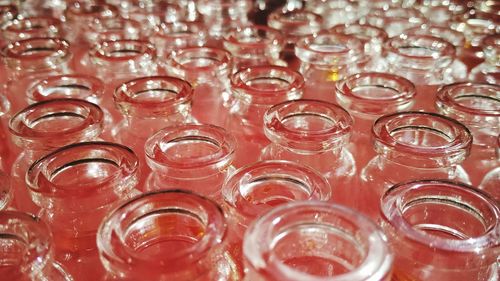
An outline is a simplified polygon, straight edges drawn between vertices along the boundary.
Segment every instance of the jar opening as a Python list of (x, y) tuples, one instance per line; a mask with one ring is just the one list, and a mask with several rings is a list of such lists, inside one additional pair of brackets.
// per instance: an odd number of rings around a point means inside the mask
[(52, 76), (38, 82), (27, 90), (28, 99), (33, 102), (38, 102), (46, 100), (64, 98), (74, 98), (83, 99), (95, 103), (102, 98), (104, 87), (104, 83), (99, 79), (92, 76), (80, 75), (63, 75), (59, 76)]
[(3, 32), (5, 37), (10, 40), (16, 40), (26, 39), (34, 37), (56, 37), (61, 31), (61, 23), (58, 19), (54, 18), (46, 17), (29, 17), (31, 18), (17, 19), (11, 21), (2, 27)]
[(221, 68), (219, 67), (228, 68), (231, 61), (231, 57), (229, 53), (225, 50), (212, 48), (202, 47), (188, 47), (190, 48), (185, 48), (173, 53), (172, 58), (176, 66), (186, 69), (205, 70), (209, 70), (215, 68)]
[(31, 38), (12, 43), (6, 46), (3, 50), (3, 55), (6, 60), (6, 64), (11, 68), (18, 70), (28, 71), (50, 69), (57, 67), (68, 60), (70, 55), (69, 44), (68, 42), (62, 39), (54, 38)]
[(153, 60), (156, 55), (156, 51), (152, 45), (144, 41), (136, 40), (132, 40), (122, 39), (124, 40), (108, 41), (104, 41), (99, 44), (90, 52), (90, 56), (94, 59), (117, 61), (126, 61), (131, 60), (144, 59)]

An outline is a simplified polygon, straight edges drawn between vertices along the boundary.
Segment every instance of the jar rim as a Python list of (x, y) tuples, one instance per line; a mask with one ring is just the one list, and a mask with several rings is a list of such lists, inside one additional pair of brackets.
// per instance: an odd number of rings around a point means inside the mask
[[(387, 33), (381, 28), (377, 27), (373, 25), (367, 24), (351, 23), (353, 24), (339, 24), (334, 26), (329, 29), (329, 32), (348, 35), (355, 35), (359, 36), (361, 34), (365, 35), (371, 32), (370, 37), (374, 37), (379, 38), (383, 42), (387, 41), (389, 37)], [(360, 32), (348, 32), (352, 29), (358, 30)]]
[[(156, 57), (156, 49), (150, 42), (142, 40), (128, 39), (121, 39), (119, 40), (106, 40), (99, 43), (94, 46), (89, 52), (89, 56), (94, 62), (98, 64), (101, 62), (126, 62), (132, 60), (138, 60), (143, 59), (154, 60)], [(126, 55), (114, 56), (113, 53), (118, 52), (122, 53), (124, 51), (129, 51)], [(130, 46), (134, 49), (129, 50)]]
[(63, 75), (50, 76), (44, 79), (40, 80), (30, 87), (27, 91), (27, 95), (29, 100), (35, 102), (37, 102), (54, 99), (49, 95), (44, 94), (44, 91), (51, 88), (66, 87), (70, 87), (72, 86), (79, 87), (79, 90), (85, 89), (85, 90), (90, 92), (89, 96), (94, 96), (98, 99), (102, 98), (104, 91), (104, 82), (98, 78), (90, 75), (80, 74), (67, 74)]
[(71, 20), (77, 20), (81, 18), (91, 19), (100, 18), (119, 17), (119, 10), (116, 6), (98, 1), (75, 1), (70, 5), (68, 6), (65, 12), (66, 16)]
[[(397, 184), (385, 192), (381, 199), (381, 213), (383, 220), (387, 222), (401, 235), (418, 243), (430, 246), (434, 248), (450, 251), (467, 252), (472, 252), (476, 253), (481, 250), (487, 248), (500, 246), (500, 210), (496, 202), (487, 194), (471, 186), (458, 182), (443, 180), (420, 180)], [(416, 229), (404, 218), (404, 209), (413, 202), (405, 202), (405, 200), (411, 199), (412, 193), (416, 193), (419, 189), (432, 190), (437, 187), (448, 188), (451, 195), (447, 199), (445, 195), (436, 194), (430, 195), (437, 201), (442, 201), (446, 204), (452, 204), (452, 202), (445, 203), (446, 200), (452, 201), (456, 204), (462, 205), (476, 216), (481, 216), (480, 211), (470, 202), (465, 202), (465, 196), (469, 196), (481, 201), (481, 203), (487, 206), (488, 210), (496, 219), (493, 220), (493, 225), (488, 227), (482, 235), (461, 240), (446, 238), (426, 233)], [(422, 200), (419, 197), (414, 200)]]
[[(45, 16), (32, 16), (34, 17), (18, 18), (8, 22), (1, 27), (3, 32), (11, 33), (16, 35), (25, 34), (31, 34), (38, 35), (42, 30), (49, 31), (52, 27), (53, 31), (60, 32), (62, 27), (62, 23), (59, 19), (51, 17)], [(33, 37), (32, 35), (28, 35), (29, 37)], [(39, 35), (34, 37), (40, 37)]]
[[(450, 84), (443, 86), (437, 92), (436, 100), (438, 107), (446, 111), (449, 110), (460, 112), (467, 114), (473, 114), (477, 116), (490, 117), (495, 117), (500, 118), (500, 87), (499, 85), (483, 83), (465, 82), (457, 82), (459, 83)], [(487, 109), (474, 107), (470, 107), (459, 102), (459, 99), (463, 97), (472, 97), (490, 99), (497, 102), (498, 106), (497, 108)], [(462, 96), (460, 90), (469, 89), (478, 89), (476, 90), (484, 89), (486, 94), (490, 93), (491, 95), (482, 95), (476, 92), (468, 93)], [(460, 118), (456, 118), (460, 121)]]
[[(415, 59), (431, 62), (435, 61), (436, 59), (449, 58), (454, 58), (456, 50), (452, 44), (445, 40), (441, 38), (433, 36), (428, 35), (408, 34), (402, 34), (399, 36), (391, 37), (384, 45), (385, 51), (402, 57), (411, 60), (417, 60)], [(415, 55), (403, 53), (399, 49), (404, 47), (418, 47), (427, 48), (432, 50), (437, 51), (436, 55), (428, 56)], [(405, 44), (411, 44), (407, 46)]]
[[(268, 17), (268, 26), (292, 36), (304, 36), (313, 34), (320, 31), (323, 25), (324, 20), (322, 16), (314, 13), (310, 11), (303, 10), (299, 10), (285, 11), (279, 9), (270, 13)], [(297, 20), (294, 19), (290, 20), (289, 18), (290, 16), (294, 17), (301, 14), (302, 18)], [(307, 31), (303, 32), (296, 30), (303, 27), (309, 27)]]
[[(227, 51), (219, 48), (205, 47), (186, 47), (178, 50), (174, 50), (170, 55), (169, 60), (174, 68), (179, 69), (183, 71), (198, 71), (209, 72), (226, 70), (230, 68), (232, 61), (231, 54)], [(188, 63), (194, 59), (197, 60), (201, 59), (205, 59), (210, 60), (211, 63), (206, 65), (191, 65)]]
[[(243, 245), (243, 253), (249, 264), (258, 270), (279, 279), (294, 280), (324, 281), (328, 280), (335, 281), (364, 280), (382, 280), (388, 275), (392, 267), (393, 255), (388, 245), (386, 236), (374, 222), (359, 213), (344, 206), (324, 202), (302, 201), (289, 203), (275, 208), (258, 219), (254, 221), (245, 234)], [(329, 277), (321, 277), (302, 272), (287, 265), (274, 255), (272, 250), (275, 245), (275, 237), (283, 232), (300, 223), (294, 220), (294, 225), (286, 224), (286, 218), (309, 213), (311, 215), (322, 213), (314, 218), (309, 218), (305, 223), (309, 226), (315, 224), (336, 227), (329, 223), (325, 217), (327, 214), (337, 219), (333, 222), (338, 223), (343, 219), (356, 228), (356, 240), (361, 239), (365, 240), (367, 249), (358, 267), (347, 273)]]
[[(247, 25), (243, 26), (238, 26), (229, 30), (224, 36), (224, 45), (228, 45), (233, 46), (240, 48), (259, 48), (266, 49), (270, 44), (278, 46), (283, 47), (285, 43), (285, 39), (279, 31), (273, 28), (267, 26), (261, 25)], [(259, 37), (263, 40), (251, 41), (240, 40), (234, 35), (245, 35), (245, 30), (252, 30), (254, 34), (256, 30), (259, 36), (261, 32), (265, 32), (266, 36), (265, 38)]]

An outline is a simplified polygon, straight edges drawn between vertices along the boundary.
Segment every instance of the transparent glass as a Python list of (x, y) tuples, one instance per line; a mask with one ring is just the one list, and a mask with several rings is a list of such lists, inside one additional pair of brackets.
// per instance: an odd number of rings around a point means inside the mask
[(389, 39), (384, 46), (384, 50), (386, 54), (385, 58), (389, 66), (389, 72), (401, 75), (410, 80), (417, 85), (431, 85), (451, 83), (460, 78), (453, 76), (450, 72), (450, 67), (455, 59), (455, 47), (450, 43), (440, 38), (426, 35), (411, 35), (404, 34)]
[(10, 207), (13, 196), (12, 188), (11, 187), (10, 176), (4, 172), (5, 171), (0, 170), (0, 211), (5, 210), (6, 210)]
[(261, 217), (250, 226), (244, 237), (243, 248), (247, 273), (244, 280), (261, 281), (276, 281), (280, 280), (293, 281), (387, 281), (391, 280), (393, 257), (385, 236), (379, 227), (372, 221), (355, 211), (340, 205), (318, 202), (295, 202), (278, 207)]
[(365, 22), (369, 24), (383, 29), (391, 37), (397, 36), (404, 32), (404, 30), (415, 27), (420, 26), (428, 21), (417, 9), (410, 8), (392, 7), (387, 9), (372, 9), (365, 18), (365, 19), (360, 22), (364, 23)]
[(491, 198), (470, 186), (454, 182), (435, 180), (427, 180), (399, 184), (386, 191), (381, 200), (381, 224), (390, 241), (391, 246), (395, 249), (394, 272), (393, 280), (427, 280), (431, 275), (433, 279), (446, 281), (459, 280), (498, 281), (496, 262), (500, 253), (500, 212), (498, 204)]
[(92, 21), (88, 26), (82, 27), (85, 29), (84, 32), (83, 37), (90, 46), (97, 44), (104, 41), (127, 40), (144, 40), (145, 38), (143, 33), (142, 28), (140, 23), (134, 20), (118, 17), (114, 18), (105, 18), (101, 19), (97, 18)]
[(332, 90), (336, 81), (341, 79), (348, 75), (361, 72), (369, 61), (369, 57), (364, 52), (364, 44), (357, 36), (340, 34), (331, 33), (323, 33), (316, 36), (306, 37), (297, 42), (295, 49), (295, 53), (301, 62), (300, 71), (307, 82), (305, 90), (304, 97), (332, 102), (335, 102), (335, 96)]
[(274, 66), (254, 66), (241, 70), (234, 74), (231, 79), (231, 90), (232, 100), (230, 110), (230, 114), (226, 123), (226, 129), (234, 134), (237, 140), (238, 146), (234, 162), (237, 167), (256, 161), (263, 147), (269, 143), (263, 132), (263, 117), (266, 110), (273, 105), (289, 100), (299, 99), (302, 95), (305, 84), (301, 74), (286, 67)]
[(145, 148), (146, 160), (152, 171), (148, 177), (146, 185), (146, 190), (172, 189), (181, 188), (195, 192), (217, 202), (221, 202), (221, 191), (223, 183), (229, 173), (233, 173), (232, 163), (236, 146), (235, 138), (222, 128), (218, 126), (189, 124), (165, 128), (156, 133), (146, 141)]
[(114, 210), (105, 218), (98, 231), (97, 243), (101, 260), (109, 275), (111, 280), (174, 280), (179, 281), (202, 280), (241, 280), (235, 268), (232, 258), (227, 251), (227, 226), (225, 217), (221, 210), (214, 202), (195, 194), (179, 190), (168, 190), (145, 193), (130, 200)]
[(14, 19), (18, 16), (18, 9), (16, 5), (12, 4), (8, 3), (10, 4), (5, 3), (5, 4), (0, 5), (0, 23), (2, 26), (8, 22)]
[(384, 44), (388, 39), (388, 35), (384, 30), (377, 27), (365, 24), (355, 24), (343, 25), (337, 25), (328, 30), (329, 32), (348, 35), (353, 35), (357, 37), (364, 45), (364, 52), (370, 56), (370, 62), (365, 68), (365, 70), (383, 72), (387, 70), (387, 65), (383, 59), (382, 54), (382, 49)]
[(419, 11), (433, 24), (443, 26), (448, 26), (455, 16), (461, 15), (468, 11), (471, 2), (456, 0), (423, 0), (418, 7)]
[(232, 55), (227, 51), (219, 48), (199, 47), (191, 47), (173, 51), (168, 60), (166, 68), (167, 73), (173, 76), (176, 76), (189, 82), (194, 89), (193, 100), (193, 116), (198, 122), (223, 126), (226, 120), (228, 113), (229, 85), (229, 79), (232, 69)]
[(363, 168), (371, 158), (375, 157), (375, 151), (369, 146), (371, 134), (370, 134), (373, 122), (379, 117), (386, 114), (408, 110), (415, 106), (418, 99), (423, 100), (428, 97), (418, 97), (413, 83), (403, 77), (387, 73), (367, 72), (349, 76), (337, 82), (335, 86), (335, 91), (338, 103), (350, 113), (354, 120), (352, 127), (351, 145), (350, 149), (355, 157), (356, 163), (359, 169)]
[(357, 22), (364, 16), (369, 12), (369, 7), (361, 1), (347, 0), (335, 0), (331, 1), (319, 0), (310, 0), (305, 2), (305, 9), (322, 16), (324, 20), (324, 24), (325, 28), (329, 28), (338, 25), (349, 25)]
[(469, 176), (460, 164), (468, 157), (472, 144), (472, 135), (464, 125), (455, 120), (439, 114), (420, 112), (401, 112), (382, 116), (375, 121), (372, 128), (373, 145), (377, 155), (363, 169), (360, 175), (361, 179), (360, 190), (361, 197), (357, 198), (359, 209), (371, 216), (377, 216), (381, 196), (386, 190), (395, 184), (410, 180), (439, 179), (446, 179), (469, 183)]
[(97, 252), (96, 239), (97, 230), (102, 220), (116, 203), (138, 194), (135, 188), (138, 182), (139, 160), (131, 149), (117, 144), (104, 142), (84, 142), (63, 147), (52, 152), (33, 163), (26, 174), (26, 180), (32, 199), (41, 209), (40, 218), (47, 222), (54, 237), (55, 247), (55, 254), (72, 273), (77, 280), (90, 276), (97, 280), (104, 275), (104, 270), (101, 266)]
[(5, 95), (0, 95), (0, 170), (9, 172), (13, 161), (16, 156), (15, 145), (10, 142), (9, 137), (8, 127), (7, 123), (11, 116), (11, 108), (10, 103)]
[[(500, 186), (500, 165), (496, 165), (498, 166), (496, 167), (487, 174), (486, 175), (482, 181), (479, 187), (479, 188), (483, 190), (492, 196), (495, 200), (500, 201), (500, 189), (497, 187)], [(500, 163), (500, 134), (497, 139), (496, 155), (497, 163)]]
[(83, 39), (84, 31), (84, 27), (90, 26), (94, 20), (98, 19), (115, 18), (119, 17), (119, 11), (116, 6), (105, 3), (105, 1), (95, 0), (78, 0), (76, 1), (72, 1), (67, 4), (64, 17), (65, 17), (68, 30), (72, 30), (73, 32), (68, 33), (69, 39), (70, 41), (75, 42)]
[(28, 281), (42, 281), (46, 280), (63, 281), (73, 281), (72, 277), (59, 263), (54, 260), (53, 253), (52, 236), (46, 224), (37, 217), (25, 213), (14, 211), (0, 211), (0, 249), (0, 273), (5, 280)]
[(482, 42), (482, 47), (485, 61), (480, 64), (472, 69), (469, 76), (469, 80), (474, 82), (481, 83), (500, 84), (500, 34), (494, 34), (496, 35), (486, 36)]
[(25, 181), (25, 176), (29, 167), (33, 162), (54, 149), (70, 144), (88, 140), (92, 140), (98, 137), (102, 131), (103, 127), (103, 112), (97, 105), (83, 100), (73, 99), (55, 99), (34, 104), (27, 107), (13, 116), (10, 120), (9, 125), (9, 132), (14, 143), (22, 149), (14, 163), (11, 172), (14, 200), (14, 207), (20, 211), (29, 212), (36, 214), (39, 209), (32, 201), (29, 195)]
[(348, 205), (353, 205), (353, 194), (356, 190), (353, 186), (356, 170), (355, 160), (348, 148), (349, 141), (352, 129), (353, 119), (346, 110), (335, 104), (314, 100), (296, 100), (280, 103), (270, 108), (264, 115), (264, 133), (271, 142), (262, 152), (261, 159), (268, 160), (287, 160), (309, 165), (320, 173), (328, 180), (332, 187), (333, 201)]
[[(167, 58), (171, 55), (172, 51), (188, 47), (197, 47), (206, 46), (208, 39), (208, 32), (203, 25), (198, 22), (175, 22), (171, 23), (162, 23), (155, 28), (151, 38), (157, 49), (160, 57)], [(161, 65), (164, 62), (160, 61)]]
[(285, 43), (285, 38), (279, 31), (265, 26), (255, 25), (239, 27), (230, 30), (225, 34), (223, 43), (225, 49), (232, 53), (234, 64), (234, 69), (237, 70), (251, 66), (266, 65), (277, 65), (286, 66), (286, 62), (280, 59), (280, 52), (284, 49)]
[(25, 40), (17, 41), (9, 44), (3, 48), (2, 53), (4, 62), (7, 68), (9, 80), (5, 86), (5, 93), (11, 103), (13, 112), (16, 112), (27, 106), (25, 94), (27, 88), (38, 80), (50, 75), (62, 74), (71, 72), (70, 63), (72, 55), (69, 44), (66, 40), (58, 38), (31, 38)]
[(467, 126), (473, 136), (473, 144), (471, 154), (463, 163), (463, 166), (469, 174), (472, 184), (475, 186), (479, 185), (485, 174), (500, 164), (496, 158), (495, 149), (497, 146), (497, 138), (500, 133), (500, 86), (491, 84), (464, 83), (445, 85), (437, 93), (436, 107), (440, 113), (456, 120)]
[(239, 26), (244, 26), (250, 23), (248, 15), (252, 7), (252, 1), (248, 0), (196, 0), (196, 10), (202, 15), (205, 26), (209, 27), (209, 32), (211, 36), (220, 40), (227, 30)]
[(466, 13), (455, 16), (454, 19), (455, 24), (453, 26), (457, 31), (462, 32), (465, 36), (467, 41), (465, 46), (472, 48), (481, 46), (482, 41), (486, 36), (495, 34), (500, 32), (500, 22), (496, 13), (488, 13), (477, 10), (472, 10), (473, 12)]
[(26, 18), (20, 18), (9, 21), (1, 27), (1, 31), (4, 43), (14, 42), (26, 39), (35, 38), (42, 38), (46, 37), (50, 38), (63, 37), (64, 35), (62, 23), (59, 19), (48, 17), (28, 17)]

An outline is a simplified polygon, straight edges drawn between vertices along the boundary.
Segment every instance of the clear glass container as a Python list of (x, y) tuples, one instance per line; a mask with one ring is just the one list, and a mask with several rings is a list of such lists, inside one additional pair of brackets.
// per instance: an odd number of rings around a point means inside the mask
[(2, 26), (8, 22), (18, 17), (18, 10), (16, 5), (10, 4), (3, 4), (3, 2), (1, 6), (0, 4), (0, 25)]
[(365, 18), (361, 23), (367, 23), (374, 26), (378, 27), (384, 30), (391, 37), (397, 36), (401, 34), (404, 30), (415, 27), (420, 26), (428, 21), (417, 9), (409, 8), (392, 7), (388, 9), (372, 9)]
[(53, 100), (41, 102), (29, 106), (16, 114), (10, 119), (9, 126), (10, 135), (14, 143), (22, 149), (12, 167), (11, 175), (14, 198), (14, 207), (20, 211), (30, 212), (36, 214), (39, 209), (32, 201), (29, 195), (25, 181), (25, 175), (30, 165), (42, 156), (55, 149), (66, 145), (83, 141), (92, 140), (98, 137), (102, 131), (103, 127), (103, 112), (97, 105), (83, 100), (73, 99), (57, 99)]
[(226, 125), (226, 129), (234, 134), (237, 140), (238, 146), (234, 162), (235, 166), (239, 167), (258, 160), (261, 151), (269, 142), (264, 135), (263, 129), (263, 117), (266, 110), (276, 104), (289, 100), (293, 100), (301, 98), (305, 84), (301, 74), (286, 67), (274, 66), (253, 66), (239, 71), (232, 76), (231, 81), (231, 95), (232, 100), (230, 109), (230, 113)]
[(381, 224), (390, 241), (392, 248), (396, 249), (394, 263), (394, 275), (393, 280), (426, 280), (430, 278), (443, 281), (464, 280), (493, 281), (498, 279), (496, 263), (500, 253), (500, 212), (498, 203), (483, 193), (470, 186), (454, 182), (435, 180), (425, 180), (398, 184), (387, 191), (381, 199)]
[(131, 19), (127, 19), (119, 17), (115, 18), (111, 18), (95, 19), (89, 23), (89, 26), (85, 27), (84, 35), (83, 36), (87, 43), (91, 46), (99, 43), (104, 41), (127, 40), (146, 40), (142, 30), (141, 24), (137, 21)]
[(264, 215), (252, 224), (245, 235), (243, 245), (247, 274), (244, 280), (261, 281), (348, 281), (390, 281), (394, 257), (388, 245), (387, 239), (379, 227), (372, 221), (355, 211), (340, 205), (317, 202), (295, 202), (278, 207)]
[[(144, 146), (147, 139), (162, 128), (196, 122), (196, 121), (191, 115), (191, 105), (193, 94), (193, 89), (189, 83), (178, 78), (167, 76), (153, 76), (131, 80), (120, 85), (116, 90), (114, 94), (114, 101), (116, 106), (120, 111), (124, 118), (120, 123), (116, 124), (112, 131), (114, 141), (121, 143), (133, 149), (137, 154), (141, 163), (145, 163)], [(141, 165), (141, 172), (144, 180), (149, 171), (147, 165)]]
[(404, 111), (413, 108), (419, 99), (423, 99), (428, 97), (418, 97), (413, 83), (403, 77), (387, 73), (368, 72), (351, 75), (337, 82), (335, 86), (335, 91), (338, 103), (350, 113), (354, 120), (352, 127), (352, 135), (350, 140), (351, 146), (350, 148), (355, 158), (357, 166), (360, 169), (366, 165), (369, 160), (375, 156), (375, 151), (368, 145), (370, 142), (372, 123), (379, 117), (385, 114)]
[(489, 36), (485, 37), (483, 41), (481, 46), (483, 50), (484, 58), (484, 62), (483, 62), (472, 69), (469, 76), (469, 80), (477, 83), (481, 83), (500, 84), (500, 34), (496, 34)]
[(116, 6), (105, 3), (105, 1), (95, 0), (77, 0), (75, 1), (71, 1), (67, 6), (65, 12), (65, 17), (67, 28), (72, 31), (68, 35), (69, 40), (72, 42), (78, 41), (83, 39), (82, 35), (84, 34), (85, 28), (91, 25), (94, 20), (98, 19), (115, 18), (119, 17), (119, 11)]
[(314, 100), (305, 100), (301, 99), (280, 103), (268, 109), (264, 116), (264, 133), (271, 142), (262, 152), (261, 159), (266, 160), (287, 160), (309, 165), (323, 175), (330, 183), (334, 195), (333, 200), (346, 205), (353, 205), (352, 199), (356, 190), (353, 186), (356, 170), (355, 160), (348, 148), (353, 123), (353, 119), (345, 109), (335, 104)]
[(69, 44), (66, 40), (58, 38), (31, 38), (25, 40), (17, 41), (9, 44), (3, 48), (2, 52), (3, 60), (7, 68), (9, 80), (5, 86), (5, 93), (11, 103), (13, 112), (16, 112), (27, 106), (25, 92), (31, 85), (40, 79), (50, 75), (62, 74), (71, 72), (70, 63), (72, 55)]
[(42, 210), (39, 215), (41, 219), (47, 222), (54, 238), (55, 254), (72, 273), (77, 280), (90, 276), (98, 280), (100, 276), (104, 276), (104, 270), (101, 266), (97, 252), (96, 237), (97, 230), (101, 222), (116, 203), (139, 194), (135, 188), (139, 179), (138, 171), (139, 161), (133, 151), (126, 147), (117, 144), (104, 142), (84, 142), (63, 147), (52, 152), (33, 163), (26, 174), (26, 182), (33, 200)]
[(369, 8), (363, 1), (347, 0), (335, 0), (331, 1), (321, 0), (309, 0), (305, 2), (305, 9), (322, 16), (324, 20), (324, 27), (328, 28), (332, 27), (336, 25), (347, 25), (354, 24), (369, 12)]
[(252, 8), (252, 1), (248, 0), (196, 0), (196, 9), (203, 17), (204, 24), (209, 28), (209, 35), (218, 40), (222, 38), (226, 31), (237, 26), (247, 26), (250, 22), (248, 16), (248, 14)]
[(5, 171), (0, 170), (0, 211), (6, 210), (10, 207), (13, 197), (13, 192), (11, 187), (10, 176), (4, 172)]
[(11, 107), (9, 102), (5, 95), (0, 95), (0, 170), (9, 172), (13, 161), (16, 156), (15, 145), (10, 142), (9, 138), (8, 125), (7, 126), (8, 121), (11, 117)]
[(227, 250), (227, 226), (226, 219), (222, 211), (214, 202), (195, 194), (179, 190), (165, 190), (142, 194), (128, 201), (113, 211), (105, 218), (98, 231), (97, 242), (101, 260), (109, 275), (111, 280), (174, 280), (179, 281), (202, 280), (240, 280), (240, 276), (236, 270), (232, 259)]
[(62, 23), (59, 19), (48, 17), (30, 17), (26, 18), (22, 18), (14, 19), (1, 26), (1, 30), (2, 36), (4, 43), (8, 43), (33, 38), (42, 38), (46, 37), (51, 38), (63, 37), (64, 35), (63, 27)]
[(192, 85), (194, 90), (193, 101), (193, 115), (199, 122), (223, 126), (227, 118), (229, 102), (229, 79), (232, 69), (232, 55), (227, 51), (219, 48), (199, 47), (191, 47), (176, 50), (172, 52), (167, 62), (166, 70), (170, 75), (178, 77), (187, 81)]
[(188, 124), (174, 127), (167, 127), (156, 133), (147, 140), (145, 146), (146, 160), (152, 171), (148, 177), (146, 184), (146, 190), (172, 189), (181, 188), (192, 191), (220, 203), (222, 186), (228, 174), (233, 173), (232, 163), (236, 146), (235, 138), (222, 128), (212, 125), (202, 125)]
[(37, 217), (17, 211), (0, 211), (0, 249), (0, 273), (5, 280), (36, 281), (48, 280), (59, 281), (73, 281), (72, 277), (58, 262), (54, 260), (53, 251), (52, 236), (46, 224)]
[(467, 13), (462, 14), (454, 16), (452, 27), (465, 35), (467, 41), (465, 46), (474, 49), (481, 46), (482, 41), (486, 36), (496, 34), (500, 32), (500, 21), (497, 14), (486, 13), (478, 10), (472, 10)]
[(404, 34), (389, 39), (384, 46), (384, 50), (386, 54), (386, 60), (389, 66), (389, 72), (401, 75), (410, 80), (417, 85), (426, 85), (447, 84), (453, 82), (460, 78), (452, 75), (450, 68), (455, 59), (456, 50), (452, 44), (440, 38), (426, 35), (411, 35)]
[(462, 15), (469, 10), (469, 6), (472, 1), (452, 0), (423, 0), (417, 7), (420, 12), (433, 24), (441, 26), (448, 26), (455, 16)]
[(280, 52), (285, 48), (285, 38), (279, 31), (265, 26), (255, 25), (239, 27), (230, 30), (225, 34), (223, 43), (225, 49), (232, 53), (234, 64), (234, 68), (236, 71), (240, 69), (252, 66), (265, 65), (277, 65), (286, 66), (286, 62), (280, 59)]
[[(158, 55), (163, 58), (168, 58), (173, 51), (188, 47), (198, 47), (205, 46), (209, 38), (208, 33), (204, 25), (198, 22), (193, 22), (177, 21), (179, 22), (167, 23), (162, 23), (155, 27), (154, 33), (151, 36), (151, 40), (155, 45), (158, 51)], [(163, 60), (158, 63), (166, 65)]]
[(362, 72), (371, 59), (364, 53), (364, 44), (357, 36), (332, 33), (322, 33), (316, 36), (306, 37), (297, 42), (295, 49), (295, 53), (301, 62), (300, 71), (307, 82), (305, 90), (304, 97), (332, 102), (336, 101), (333, 91), (335, 82), (351, 74)]
[[(479, 188), (483, 190), (492, 196), (495, 200), (500, 201), (500, 189), (497, 187), (500, 186), (500, 165), (498, 165), (486, 175), (479, 186)], [(496, 155), (497, 163), (500, 163), (500, 134), (497, 139)]]
[(438, 179), (446, 179), (469, 183), (469, 176), (460, 164), (468, 157), (472, 144), (472, 135), (464, 125), (455, 120), (442, 115), (424, 112), (400, 112), (382, 116), (376, 120), (372, 128), (373, 146), (377, 154), (360, 173), (361, 180), (359, 194), (363, 195), (357, 199), (359, 209), (373, 217), (378, 214), (380, 198), (385, 191), (395, 184), (411, 180)]
[(469, 174), (472, 184), (475, 186), (479, 185), (485, 174), (494, 168), (499, 166), (500, 162), (496, 159), (495, 150), (497, 146), (497, 138), (500, 133), (500, 85), (484, 84), (465, 82), (447, 85), (441, 88), (437, 93), (436, 106), (439, 112), (462, 123), (469, 129), (473, 136), (473, 144), (470, 156), (463, 162), (463, 166)]

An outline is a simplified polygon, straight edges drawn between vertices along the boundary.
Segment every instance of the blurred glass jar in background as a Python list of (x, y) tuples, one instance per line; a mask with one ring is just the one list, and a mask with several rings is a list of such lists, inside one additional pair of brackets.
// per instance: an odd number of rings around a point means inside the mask
[(352, 129), (353, 119), (346, 110), (335, 104), (314, 100), (299, 99), (280, 103), (268, 109), (264, 116), (264, 133), (271, 142), (262, 152), (261, 159), (266, 160), (286, 160), (308, 165), (315, 169), (328, 180), (332, 188), (334, 202), (340, 203), (349, 206), (353, 206), (356, 190), (354, 183), (356, 172), (356, 166), (354, 158), (348, 148)]
[(481, 83), (500, 84), (500, 34), (496, 34), (485, 37), (482, 42), (482, 46), (484, 57), (484, 62), (483, 62), (471, 70), (471, 72), (469, 76), (469, 80), (477, 83)]
[(371, 160), (360, 173), (361, 181), (359, 194), (363, 196), (356, 199), (358, 203), (358, 209), (373, 217), (378, 215), (381, 195), (389, 188), (395, 184), (411, 180), (436, 179), (446, 179), (469, 183), (469, 176), (460, 164), (469, 156), (472, 144), (472, 135), (464, 125), (453, 119), (438, 114), (422, 112), (400, 112), (382, 116), (375, 121), (372, 130), (372, 135), (374, 148), (378, 155)]
[(14, 211), (0, 211), (0, 249), (0, 272), (5, 280), (25, 280), (30, 281), (43, 280), (66, 281), (73, 281), (72, 277), (58, 262), (54, 260), (53, 251), (53, 240), (52, 235), (45, 223), (35, 216), (20, 212)]
[(394, 280), (425, 280), (431, 276), (437, 280), (449, 281), (458, 280), (476, 280), (483, 281), (498, 280), (496, 264), (500, 251), (500, 212), (498, 204), (491, 198), (470, 186), (454, 182), (435, 180), (409, 182), (399, 184), (386, 191), (381, 200), (380, 206), (381, 224), (390, 241), (390, 245), (395, 249), (394, 270)]
[(6, 210), (10, 208), (13, 197), (13, 193), (10, 180), (10, 176), (5, 172), (2, 170), (0, 170), (0, 211)]
[(240, 26), (245, 26), (251, 23), (250, 22), (248, 15), (252, 8), (252, 1), (248, 0), (196, 0), (196, 9), (203, 17), (203, 21), (208, 29), (211, 37), (217, 41), (214, 42), (216, 47), (222, 47), (222, 42), (220, 41), (226, 32), (231, 29)]
[(115, 204), (139, 193), (135, 188), (138, 182), (139, 161), (136, 155), (128, 148), (117, 144), (104, 142), (84, 142), (62, 147), (52, 152), (33, 163), (27, 172), (26, 179), (30, 194), (35, 204), (41, 208), (39, 217), (48, 224), (54, 238), (54, 253), (58, 260), (70, 270), (76, 280), (82, 280), (90, 276), (100, 281), (105, 272), (100, 263), (96, 243), (96, 233), (101, 222)]
[(174, 127), (167, 127), (157, 132), (146, 141), (145, 148), (146, 160), (152, 172), (148, 176), (145, 189), (149, 191), (164, 189), (176, 189), (181, 187), (211, 199), (218, 203), (222, 202), (221, 190), (226, 177), (233, 172), (232, 162), (234, 157), (234, 153), (237, 145), (233, 136), (220, 127), (209, 125), (202, 125), (188, 124)]
[(2, 45), (22, 40), (33, 38), (63, 38), (65, 33), (63, 29), (63, 24), (58, 18), (44, 17), (37, 17), (17, 18), (9, 21), (1, 26), (2, 41)]
[(205, 46), (209, 39), (208, 32), (203, 24), (199, 22), (187, 22), (177, 21), (179, 22), (167, 23), (162, 23), (155, 27), (154, 33), (152, 34), (150, 39), (154, 44), (158, 51), (159, 63), (160, 66), (166, 67), (167, 63), (167, 59), (173, 51), (189, 47), (198, 47)]
[(497, 138), (500, 133), (500, 86), (491, 84), (467, 83), (456, 83), (444, 86), (437, 93), (436, 107), (440, 113), (456, 120), (467, 126), (473, 136), (473, 144), (470, 156), (462, 164), (469, 175), (473, 185), (478, 186), (486, 173), (500, 164), (496, 158), (495, 151), (497, 144)]
[(428, 21), (417, 9), (411, 8), (392, 7), (387, 9), (371, 9), (368, 14), (364, 18), (360, 20), (360, 23), (367, 23), (382, 29), (391, 37), (397, 36), (403, 33), (404, 30), (411, 28), (420, 26)]
[[(500, 186), (500, 166), (497, 166), (485, 176), (480, 185), (479, 188), (483, 190), (492, 196), (495, 200), (500, 201), (500, 189), (497, 187)], [(500, 134), (497, 139), (496, 156), (497, 162), (500, 162)]]
[(236, 281), (241, 279), (235, 267), (233, 259), (228, 251), (227, 222), (222, 210), (213, 202), (201, 196), (181, 190), (162, 190), (143, 194), (130, 199), (114, 210), (105, 218), (98, 231), (97, 242), (101, 259), (110, 279), (115, 280), (176, 280), (181, 281), (204, 280)]
[(379, 281), (387, 281), (391, 280), (394, 257), (387, 243), (387, 239), (381, 230), (374, 222), (353, 210), (340, 205), (318, 202), (294, 202), (279, 207), (267, 213), (252, 224), (247, 231), (244, 238), (243, 249), (247, 274), (244, 279), (250, 281), (276, 281), (280, 280), (295, 281), (349, 280), (354, 281), (370, 280)]
[(345, 0), (335, 0), (331, 1), (319, 0), (309, 0), (305, 2), (305, 9), (319, 15), (321, 15), (324, 20), (324, 28), (330, 28), (336, 25), (348, 25), (353, 24), (357, 22), (369, 12), (369, 7), (363, 1)]

